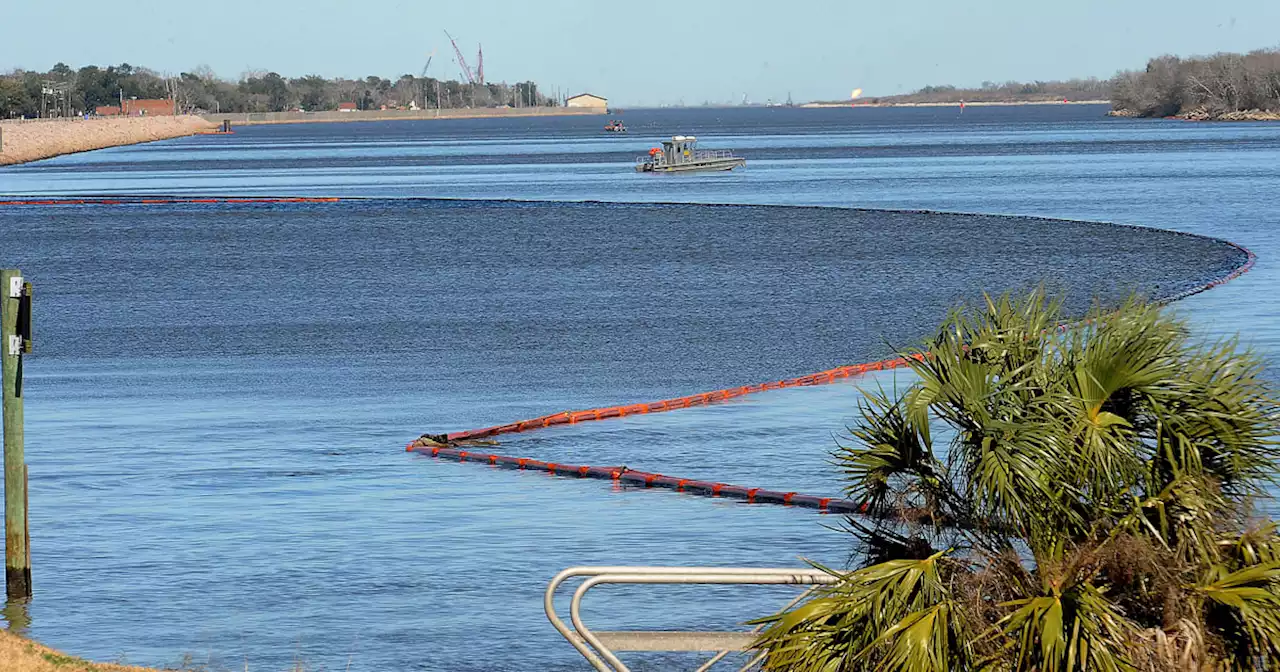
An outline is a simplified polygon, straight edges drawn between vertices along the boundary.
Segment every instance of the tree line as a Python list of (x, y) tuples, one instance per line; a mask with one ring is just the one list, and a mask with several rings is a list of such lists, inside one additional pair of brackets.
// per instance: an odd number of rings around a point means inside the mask
[(1240, 118), (1239, 113), (1258, 112), (1280, 114), (1280, 47), (1241, 53), (1219, 53), (1207, 56), (1185, 57), (1166, 55), (1151, 59), (1143, 70), (1122, 71), (1106, 81), (1094, 78), (1059, 81), (1007, 82), (985, 82), (979, 88), (964, 88), (948, 85), (927, 86), (908, 94), (869, 98), (865, 102), (885, 104), (984, 102), (1045, 102), (1057, 100), (1110, 100), (1116, 115), (1145, 117), (1188, 116), (1199, 118)]
[(906, 104), (965, 102), (1041, 102), (1061, 100), (1106, 100), (1110, 92), (1109, 82), (1095, 78), (1085, 78), (1060, 81), (1035, 81), (1027, 82), (1013, 81), (1001, 82), (985, 81), (979, 88), (961, 88), (950, 85), (926, 86), (912, 93), (869, 99), (873, 103)]
[(270, 71), (245, 72), (236, 82), (221, 78), (205, 65), (173, 77), (127, 63), (103, 67), (90, 65), (75, 69), (61, 62), (46, 72), (18, 70), (0, 76), (0, 118), (92, 114), (99, 106), (112, 106), (129, 99), (173, 99), (181, 112), (262, 112), (335, 110), (342, 103), (353, 103), (357, 109), (383, 109), (558, 106), (558, 100), (541, 92), (535, 82), (477, 84), (405, 74), (394, 80), (372, 75), (363, 79), (325, 78), (315, 74), (291, 79)]
[(1144, 70), (1121, 72), (1111, 82), (1111, 98), (1114, 109), (1120, 113), (1146, 117), (1200, 114), (1220, 116), (1238, 112), (1255, 111), (1280, 112), (1280, 48), (1254, 50), (1246, 54), (1220, 53), (1209, 56), (1185, 58), (1168, 55), (1151, 59)]

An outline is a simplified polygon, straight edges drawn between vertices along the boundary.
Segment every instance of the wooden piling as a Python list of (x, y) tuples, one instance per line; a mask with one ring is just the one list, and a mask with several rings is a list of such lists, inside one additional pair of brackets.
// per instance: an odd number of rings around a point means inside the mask
[(10, 599), (23, 599), (32, 596), (27, 510), (26, 471), (24, 456), (24, 420), (22, 390), (22, 358), (25, 346), (20, 335), (19, 308), (24, 291), (20, 271), (13, 269), (0, 270), (0, 363), (2, 367), (3, 394), (2, 398), (4, 485), (6, 595)]

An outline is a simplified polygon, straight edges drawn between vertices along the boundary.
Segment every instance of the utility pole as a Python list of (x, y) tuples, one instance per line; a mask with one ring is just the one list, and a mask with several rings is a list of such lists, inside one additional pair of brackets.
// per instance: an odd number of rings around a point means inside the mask
[(32, 596), (27, 499), (27, 471), (24, 455), (24, 421), (22, 389), (22, 357), (30, 348), (31, 290), (17, 269), (0, 270), (0, 359), (3, 389), (2, 402), (4, 485), (6, 594), (9, 599), (24, 599)]

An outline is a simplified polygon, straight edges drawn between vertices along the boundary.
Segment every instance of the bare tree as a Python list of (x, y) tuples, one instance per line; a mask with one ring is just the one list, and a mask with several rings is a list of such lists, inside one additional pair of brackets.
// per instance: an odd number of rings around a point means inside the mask
[(1143, 72), (1121, 72), (1111, 81), (1113, 108), (1120, 112), (1142, 116), (1200, 115), (1210, 117), (1250, 111), (1280, 112), (1280, 49), (1262, 49), (1245, 54), (1219, 53), (1208, 56), (1183, 59), (1165, 55), (1151, 60)]

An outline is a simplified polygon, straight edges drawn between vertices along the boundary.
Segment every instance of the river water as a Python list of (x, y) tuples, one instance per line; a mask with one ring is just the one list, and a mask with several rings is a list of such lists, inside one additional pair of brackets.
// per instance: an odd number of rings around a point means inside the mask
[[(1280, 354), (1276, 309), (1280, 205), (1280, 125), (1114, 120), (1092, 105), (1011, 108), (663, 110), (629, 112), (626, 136), (604, 135), (601, 119), (565, 118), (272, 126), (82, 154), (0, 170), (0, 194), (259, 194), (351, 197), (333, 204), (10, 207), (0, 210), (3, 265), (20, 267), (37, 285), (36, 353), (27, 361), (27, 429), (35, 598), (27, 608), (31, 636), (79, 656), (156, 665), (193, 661), (215, 669), (348, 669), (501, 670), (582, 669), (583, 663), (541, 615), (541, 590), (556, 570), (579, 564), (797, 565), (801, 556), (839, 565), (851, 551), (847, 538), (824, 527), (839, 521), (804, 510), (757, 506), (432, 460), (402, 450), (417, 434), (485, 426), (571, 408), (646, 400), (780, 378), (880, 357), (923, 336), (954, 303), (1042, 282), (1067, 293), (1073, 309), (1134, 290), (1163, 297), (1221, 275), (1241, 262), (1239, 251), (1211, 240), (1141, 229), (1039, 219), (842, 209), (934, 210), (1119, 222), (1229, 239), (1259, 254), (1252, 273), (1175, 305), (1207, 334), (1237, 333), (1272, 359)], [(854, 411), (858, 384), (894, 384), (893, 373), (875, 379), (762, 394), (718, 406), (547, 430), (505, 439), (498, 453), (606, 465), (832, 496), (841, 484), (826, 455)], [(786, 591), (727, 589), (602, 589), (587, 604), (588, 623), (608, 628), (724, 627), (777, 609)], [(707, 147), (732, 147), (749, 158), (747, 169), (723, 175), (635, 175), (630, 162), (664, 135), (696, 133)], [(689, 659), (632, 657), (639, 669), (662, 669)], [(696, 203), (829, 206), (841, 208), (703, 207)]]

